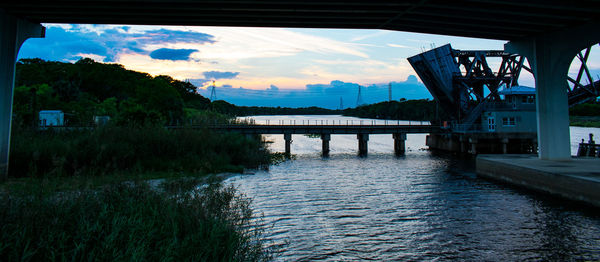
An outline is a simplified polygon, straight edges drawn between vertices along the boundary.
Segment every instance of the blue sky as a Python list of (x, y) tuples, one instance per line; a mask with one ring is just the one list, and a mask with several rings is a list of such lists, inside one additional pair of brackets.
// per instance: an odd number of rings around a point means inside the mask
[[(502, 49), (505, 42), (500, 41), (378, 30), (254, 28), (97, 25), (46, 24), (46, 39), (29, 39), (20, 50), (19, 58), (30, 58), (37, 57), (47, 60), (73, 62), (82, 57), (88, 57), (100, 62), (123, 64), (125, 68), (157, 75), (165, 74), (181, 80), (188, 80), (197, 85), (201, 94), (210, 97), (210, 86), (214, 79), (217, 89), (217, 98), (241, 105), (296, 106), (319, 106), (331, 108), (339, 107), (341, 99), (345, 107), (355, 107), (359, 85), (361, 86), (362, 100), (366, 103), (388, 100), (387, 84), (392, 83), (393, 99), (406, 98), (410, 99), (431, 98), (427, 90), (419, 81), (406, 59), (423, 51), (449, 43), (456, 49)], [(533, 78), (525, 74), (520, 84), (533, 86)], [(600, 67), (595, 52), (590, 65), (595, 71)]]

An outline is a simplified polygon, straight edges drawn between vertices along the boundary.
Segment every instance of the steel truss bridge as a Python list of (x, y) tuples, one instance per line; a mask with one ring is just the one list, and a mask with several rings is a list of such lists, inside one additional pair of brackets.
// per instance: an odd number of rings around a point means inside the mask
[[(454, 49), (448, 44), (408, 58), (410, 63), (431, 93), (443, 109), (450, 113), (451, 117), (463, 126), (469, 127), (479, 118), (487, 103), (501, 100), (498, 90), (503, 87), (511, 87), (518, 86), (518, 79), (523, 69), (533, 74), (533, 70), (522, 55), (508, 53), (502, 50), (460, 50)], [(577, 54), (576, 58), (580, 64), (576, 78), (567, 76), (568, 100), (569, 106), (595, 100), (600, 94), (600, 80), (594, 79), (587, 64), (592, 47), (588, 47)], [(492, 68), (487, 58), (500, 58), (501, 60), (498, 68)], [(489, 94), (484, 96), (486, 88)]]

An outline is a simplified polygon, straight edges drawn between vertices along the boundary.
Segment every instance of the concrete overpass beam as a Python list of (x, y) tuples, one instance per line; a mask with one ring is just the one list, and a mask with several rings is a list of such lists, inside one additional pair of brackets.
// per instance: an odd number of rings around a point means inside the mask
[(600, 34), (595, 33), (600, 26), (600, 22), (592, 22), (584, 25), (513, 41), (506, 44), (504, 49), (508, 52), (524, 55), (528, 60), (533, 70), (536, 83), (536, 101), (537, 113), (538, 155), (540, 159), (553, 160), (571, 160), (569, 125), (567, 73), (571, 62), (578, 52), (600, 41)]
[(324, 157), (329, 157), (330, 147), (329, 143), (331, 139), (331, 134), (325, 133), (323, 134), (321, 134), (322, 146), (322, 156)]
[(37, 37), (44, 37), (45, 33), (45, 28), (39, 24), (33, 23), (7, 14), (2, 10), (0, 10), (0, 180), (7, 179), (8, 169), (11, 129), (13, 96), (15, 69), (16, 59), (21, 46), (28, 38)]
[(405, 147), (406, 133), (395, 133), (393, 134), (394, 144), (394, 151), (397, 156), (400, 156), (405, 154)]

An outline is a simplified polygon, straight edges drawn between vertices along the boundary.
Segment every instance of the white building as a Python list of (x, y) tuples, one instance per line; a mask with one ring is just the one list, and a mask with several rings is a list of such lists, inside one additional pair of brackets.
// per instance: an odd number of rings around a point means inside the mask
[(60, 110), (41, 110), (39, 113), (39, 122), (41, 127), (58, 126), (63, 126), (64, 124), (64, 113)]

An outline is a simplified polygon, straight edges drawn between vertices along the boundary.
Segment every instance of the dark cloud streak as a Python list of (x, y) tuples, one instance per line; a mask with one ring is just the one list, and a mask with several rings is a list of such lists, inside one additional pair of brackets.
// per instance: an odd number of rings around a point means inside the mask
[(214, 71), (206, 71), (208, 72), (203, 72), (204, 77), (208, 79), (232, 79), (238, 76), (240, 72), (234, 72)]
[(195, 49), (174, 49), (162, 48), (153, 51), (149, 54), (151, 58), (161, 60), (182, 61), (186, 61), (190, 59), (190, 55), (193, 53), (199, 51)]

